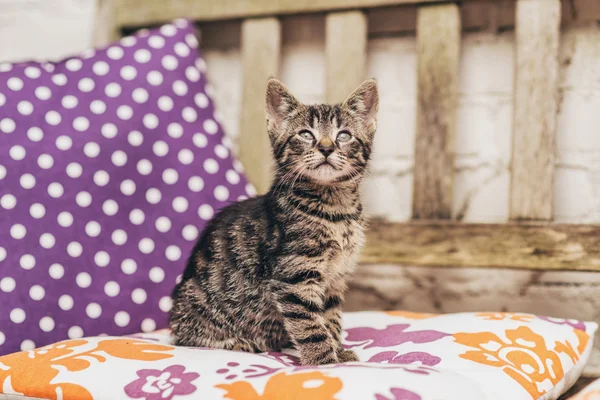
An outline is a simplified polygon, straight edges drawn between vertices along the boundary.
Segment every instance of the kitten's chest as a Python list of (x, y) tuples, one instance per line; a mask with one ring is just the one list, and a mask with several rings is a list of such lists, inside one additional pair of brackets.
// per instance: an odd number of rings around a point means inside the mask
[(338, 275), (344, 275), (353, 271), (355, 267), (361, 249), (364, 243), (364, 229), (361, 222), (352, 220), (342, 223), (335, 223), (329, 224), (327, 228), (330, 235), (331, 239), (335, 244), (330, 254), (329, 265), (328, 267), (330, 271)]

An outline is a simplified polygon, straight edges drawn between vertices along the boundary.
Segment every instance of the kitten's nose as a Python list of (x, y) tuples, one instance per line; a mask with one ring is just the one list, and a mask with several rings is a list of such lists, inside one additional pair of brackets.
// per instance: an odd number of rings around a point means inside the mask
[(326, 158), (331, 154), (333, 153), (335, 149), (333, 141), (328, 137), (323, 137), (319, 142), (317, 148)]

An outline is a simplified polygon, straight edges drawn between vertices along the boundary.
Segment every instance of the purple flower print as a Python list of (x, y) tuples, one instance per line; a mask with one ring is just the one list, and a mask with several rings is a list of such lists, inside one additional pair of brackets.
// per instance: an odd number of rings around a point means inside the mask
[(376, 400), (422, 400), (421, 396), (411, 391), (405, 389), (397, 388), (392, 388), (390, 391), (393, 397), (389, 397), (378, 394), (374, 395)]
[(364, 327), (347, 329), (347, 334), (346, 341), (351, 342), (361, 342), (355, 344), (345, 345), (346, 348), (358, 347), (368, 343), (364, 348), (381, 347), (390, 347), (409, 342), (416, 343), (428, 343), (433, 342), (450, 335), (439, 331), (429, 330), (406, 332), (406, 329), (411, 326), (408, 324), (397, 324), (390, 325), (381, 330), (373, 328)]
[(181, 365), (172, 365), (163, 370), (149, 369), (137, 370), (138, 379), (128, 384), (124, 389), (125, 393), (132, 398), (143, 398), (146, 400), (169, 400), (178, 395), (187, 395), (196, 391), (196, 387), (191, 383), (200, 376), (193, 372), (184, 373), (185, 367)]
[(560, 325), (568, 325), (574, 328), (575, 329), (577, 329), (585, 331), (586, 329), (585, 325), (583, 322), (575, 320), (571, 320), (556, 318), (542, 316), (538, 316), (539, 319), (555, 324)]
[(379, 353), (371, 357), (368, 362), (386, 363), (393, 364), (411, 364), (433, 366), (439, 364), (442, 359), (438, 357), (425, 352), (412, 352), (399, 355), (399, 353), (395, 351), (387, 351), (385, 352)]

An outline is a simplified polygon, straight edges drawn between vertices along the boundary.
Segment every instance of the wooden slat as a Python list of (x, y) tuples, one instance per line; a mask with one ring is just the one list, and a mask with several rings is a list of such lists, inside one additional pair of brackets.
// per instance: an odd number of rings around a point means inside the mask
[(524, 224), (469, 224), (457, 222), (419, 222), (403, 223), (372, 222), (367, 238), (367, 245), (362, 254), (362, 263), (375, 263), (432, 266), (534, 269), (539, 270), (567, 270), (600, 271), (600, 225), (583, 225), (534, 223)]
[(239, 144), (240, 152), (239, 156), (246, 169), (247, 176), (256, 188), (259, 194), (267, 191), (270, 186), (272, 158), (266, 127), (265, 106), (265, 91), (268, 77), (278, 76), (281, 45), (281, 28), (279, 20), (275, 18), (247, 19), (242, 24), (241, 32), (243, 76), (242, 105)]
[[(461, 29), (459, 9), (455, 3), (446, 5), (424, 6), (418, 9), (417, 20), (418, 89), (417, 116), (417, 128), (415, 148), (413, 198), (413, 219), (446, 219), (451, 217), (453, 169), (453, 149), (460, 49), (460, 37)], [(398, 127), (400, 135), (402, 128)]]
[(326, 102), (331, 104), (340, 103), (356, 89), (365, 78), (366, 70), (367, 24), (367, 17), (362, 11), (330, 12), (326, 17)]
[(552, 216), (552, 206), (554, 175), (556, 122), (558, 102), (558, 54), (561, 6), (560, 0), (519, 0), (517, 4), (516, 19), (516, 56), (512, 168), (510, 203), (510, 218), (517, 220), (550, 220)]
[(97, 47), (101, 47), (105, 46), (119, 38), (120, 34), (115, 17), (114, 0), (96, 0), (96, 6), (94, 24), (93, 44)]

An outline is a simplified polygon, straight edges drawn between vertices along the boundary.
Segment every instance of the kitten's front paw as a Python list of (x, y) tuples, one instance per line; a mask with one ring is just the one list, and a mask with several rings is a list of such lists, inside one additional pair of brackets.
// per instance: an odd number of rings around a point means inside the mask
[(348, 362), (360, 361), (358, 357), (354, 351), (350, 350), (340, 350), (342, 351), (338, 351), (337, 356), (338, 356), (339, 362), (343, 363)]
[(304, 354), (306, 355), (301, 354), (300, 361), (303, 366), (312, 366), (319, 365), (334, 364), (339, 362), (338, 357), (333, 350), (325, 356), (318, 354)]

